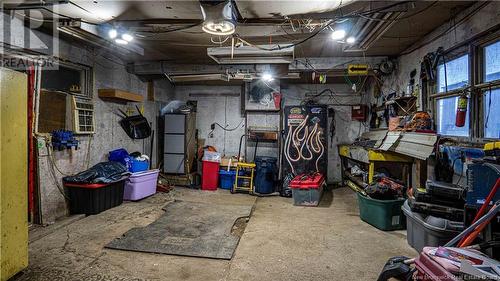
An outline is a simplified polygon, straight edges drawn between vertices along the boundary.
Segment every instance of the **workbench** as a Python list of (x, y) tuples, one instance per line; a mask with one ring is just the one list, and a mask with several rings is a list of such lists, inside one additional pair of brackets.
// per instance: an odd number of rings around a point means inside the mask
[[(384, 170), (389, 173), (393, 177), (402, 181), (407, 186), (411, 186), (411, 168), (414, 161), (414, 158), (390, 151), (384, 151), (366, 147), (353, 145), (339, 145), (338, 147), (341, 160), (341, 164), (342, 184), (350, 187), (354, 189), (361, 187), (372, 182), (375, 174), (379, 170)], [(368, 176), (366, 181), (354, 176), (347, 171), (350, 165), (357, 165), (363, 169), (368, 171)]]

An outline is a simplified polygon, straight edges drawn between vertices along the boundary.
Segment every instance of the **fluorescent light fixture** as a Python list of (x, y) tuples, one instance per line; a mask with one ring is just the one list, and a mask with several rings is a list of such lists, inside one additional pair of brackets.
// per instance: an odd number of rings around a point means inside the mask
[(334, 30), (331, 35), (331, 38), (334, 40), (340, 40), (344, 38), (346, 34), (345, 30), (341, 29), (337, 30)]
[(133, 36), (127, 33), (125, 33), (121, 35), (121, 38), (126, 41), (129, 42), (131, 42), (134, 38)]
[(294, 46), (288, 47), (285, 46), (278, 50), (268, 51), (263, 50), (263, 49), (276, 47), (276, 45), (259, 45), (255, 46), (241, 46), (237, 48), (225, 47), (219, 47), (207, 48), (207, 55), (219, 64), (289, 64), (293, 62), (294, 58)]
[(347, 38), (346, 41), (348, 44), (351, 44), (355, 43), (356, 40), (355, 37), (351, 36)]
[(128, 43), (128, 41), (118, 38), (116, 40), (115, 38), (115, 43), (122, 45), (127, 45)]
[(269, 73), (263, 73), (261, 77), (262, 79), (263, 80), (267, 82), (273, 81), (274, 80), (273, 76)]

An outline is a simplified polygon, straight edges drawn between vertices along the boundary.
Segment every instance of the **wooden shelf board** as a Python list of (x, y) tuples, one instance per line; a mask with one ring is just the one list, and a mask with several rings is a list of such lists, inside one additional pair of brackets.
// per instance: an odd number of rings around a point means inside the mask
[(141, 95), (124, 91), (117, 89), (98, 89), (98, 94), (101, 99), (110, 99), (122, 101), (133, 102), (141, 102), (143, 101), (143, 97)]

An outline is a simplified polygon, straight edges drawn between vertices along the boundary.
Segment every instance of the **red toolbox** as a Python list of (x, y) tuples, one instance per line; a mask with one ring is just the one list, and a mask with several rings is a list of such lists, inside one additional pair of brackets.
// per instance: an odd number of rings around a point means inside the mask
[(325, 182), (324, 176), (320, 173), (315, 173), (311, 174), (304, 174), (296, 176), (290, 183), (289, 186), (292, 190), (292, 196), (294, 200), (294, 205), (299, 206), (318, 206), (319, 202), (320, 202)]
[(219, 181), (219, 162), (209, 161), (202, 161), (202, 180), (201, 189), (204, 190), (213, 190), (211, 191), (217, 190)]

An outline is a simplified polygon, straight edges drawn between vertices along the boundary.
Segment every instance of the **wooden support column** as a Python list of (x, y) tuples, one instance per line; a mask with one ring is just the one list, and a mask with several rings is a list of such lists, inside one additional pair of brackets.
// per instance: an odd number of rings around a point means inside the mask
[(416, 179), (415, 177), (416, 188), (425, 188), (425, 184), (427, 180), (427, 161), (425, 160), (415, 159), (415, 171)]

